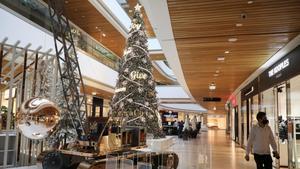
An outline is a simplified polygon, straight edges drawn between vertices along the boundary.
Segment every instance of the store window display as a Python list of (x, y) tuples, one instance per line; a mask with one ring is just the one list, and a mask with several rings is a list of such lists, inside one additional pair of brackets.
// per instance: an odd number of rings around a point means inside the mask
[(290, 87), (291, 107), (291, 114), (289, 120), (287, 121), (287, 125), (288, 129), (287, 136), (289, 140), (289, 148), (290, 152), (292, 152), (290, 156), (291, 159), (289, 163), (290, 165), (295, 167), (296, 168), (300, 168), (300, 103), (299, 105), (300, 99), (300, 76), (298, 76), (290, 80)]
[(5, 106), (1, 106), (0, 113), (0, 129), (3, 130), (4, 130), (6, 126), (5, 126), (7, 118), (7, 107)]
[(280, 116), (278, 117), (279, 131), (279, 140), (280, 138), (281, 142), (285, 142), (288, 138), (288, 131), (287, 120), (283, 119), (282, 116)]

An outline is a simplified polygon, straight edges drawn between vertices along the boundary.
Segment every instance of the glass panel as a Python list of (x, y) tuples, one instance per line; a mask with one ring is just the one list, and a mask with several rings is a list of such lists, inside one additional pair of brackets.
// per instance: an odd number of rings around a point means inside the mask
[(257, 121), (256, 116), (259, 110), (259, 102), (258, 95), (254, 95), (256, 96), (253, 96), (252, 100), (251, 111), (252, 109), (251, 113), (252, 111), (251, 124), (252, 126), (251, 127), (256, 124), (257, 124)]
[[(261, 111), (265, 112), (269, 121), (269, 125), (275, 137), (276, 137), (277, 129), (277, 115), (275, 112), (275, 99), (274, 90), (275, 89), (271, 88), (265, 91), (261, 94)], [(278, 166), (278, 160), (273, 157), (272, 157), (274, 162), (273, 165)], [(277, 143), (278, 145), (278, 141), (276, 141)]]
[(3, 164), (4, 160), (4, 151), (0, 151), (0, 166), (3, 166), (4, 162)]
[(241, 123), (242, 121), (241, 128), (241, 129), (242, 134), (241, 132), (242, 139), (241, 137), (242, 141), (242, 146), (246, 146), (247, 142), (247, 137), (246, 126), (247, 128), (246, 123), (247, 125), (246, 110), (247, 102), (248, 101), (244, 100), (242, 105), (241, 112)]
[(282, 85), (277, 88), (277, 102), (278, 122), (279, 136), (279, 140), (278, 144), (280, 156), (280, 166), (288, 166), (288, 152), (287, 133), (287, 98), (286, 85)]
[(13, 165), (15, 152), (13, 151), (8, 151), (7, 158), (7, 165)]
[(121, 159), (120, 161), (121, 169), (133, 169), (133, 161), (128, 159)]
[(118, 167), (118, 158), (110, 155), (105, 156), (107, 157), (106, 165), (106, 169), (117, 169)]
[(138, 162), (137, 165), (137, 169), (152, 169), (152, 167), (151, 163)]
[(158, 169), (168, 169), (168, 167), (163, 166), (159, 166)]
[(275, 135), (275, 118), (274, 101), (274, 95), (273, 90), (272, 88), (267, 90), (262, 93), (261, 110), (264, 112), (266, 112), (267, 117), (269, 121), (269, 125), (272, 130), (274, 135)]
[(251, 124), (251, 119), (252, 115), (251, 111), (252, 113), (251, 107), (252, 103), (252, 99), (250, 97), (247, 101), (247, 109), (246, 107), (247, 112), (246, 113), (247, 117), (246, 121), (247, 127), (246, 132), (247, 130), (247, 141), (248, 139), (250, 134)]
[[(0, 133), (0, 151), (6, 150), (5, 149), (5, 136), (7, 136), (3, 133), (4, 134)], [(1, 161), (1, 160), (0, 159), (0, 161)]]
[(300, 168), (300, 103), (300, 76), (298, 76), (290, 80), (290, 95), (291, 107), (290, 118), (288, 122), (288, 135), (290, 142), (290, 148), (292, 155), (292, 159), (290, 159), (291, 166), (295, 166), (295, 168)]

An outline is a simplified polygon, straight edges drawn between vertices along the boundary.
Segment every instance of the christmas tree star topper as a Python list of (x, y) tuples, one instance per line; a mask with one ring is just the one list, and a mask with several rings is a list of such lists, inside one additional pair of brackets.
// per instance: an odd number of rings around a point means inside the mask
[(137, 5), (134, 7), (136, 11), (140, 11), (142, 7), (141, 4), (140, 6), (138, 2)]

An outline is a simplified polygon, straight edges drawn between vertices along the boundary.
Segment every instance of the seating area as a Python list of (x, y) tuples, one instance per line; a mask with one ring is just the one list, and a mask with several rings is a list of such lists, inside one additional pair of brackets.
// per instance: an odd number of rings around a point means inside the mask
[(190, 122), (188, 125), (189, 127), (184, 128), (184, 124), (181, 120), (181, 122), (178, 122), (178, 126), (177, 124), (173, 124), (172, 126), (168, 125), (164, 125), (163, 128), (163, 130), (166, 135), (173, 136), (178, 136), (178, 138), (185, 140), (197, 138), (197, 137), (200, 133), (201, 127), (201, 122), (196, 122), (193, 126)]

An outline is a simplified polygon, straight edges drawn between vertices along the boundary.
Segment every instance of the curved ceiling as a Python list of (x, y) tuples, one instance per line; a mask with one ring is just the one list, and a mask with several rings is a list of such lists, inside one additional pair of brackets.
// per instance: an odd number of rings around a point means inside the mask
[[(274, 1), (252, 1), (252, 4), (242, 0), (237, 1), (233, 0), (226, 1), (172, 0), (167, 0), (172, 28), (181, 64), (187, 84), (194, 98), (209, 109), (217, 108), (217, 112), (224, 112), (224, 106), (225, 102), (231, 93), (253, 72), (275, 54), (300, 32), (300, 0)], [(223, 102), (206, 104), (202, 102), (203, 97), (221, 97)], [(216, 84), (216, 90), (212, 93), (208, 88), (209, 84), (213, 82)]]
[[(252, 73), (287, 44), (290, 41), (300, 33), (300, 0), (290, 0), (282, 1), (278, 0), (272, 1), (267, 0), (255, 1), (233, 0), (224, 1), (174, 0), (163, 0), (159, 1), (147, 0), (140, 0), (145, 7), (148, 17), (146, 17), (146, 25), (149, 35), (154, 36), (154, 31), (159, 39), (171, 67), (176, 75), (179, 82), (185, 89), (189, 95), (191, 95), (202, 105), (216, 113), (224, 113), (224, 106), (225, 102), (231, 93)], [(125, 37), (88, 1), (73, 0), (71, 1), (66, 1), (67, 13), (71, 20), (89, 34), (120, 56), (121, 56), (125, 45)], [(203, 97), (220, 97), (223, 101), (216, 103), (203, 103)], [(127, 0), (129, 5), (127, 13), (129, 14), (137, 0)], [(216, 84), (216, 91), (210, 91), (208, 87), (212, 83)], [(107, 36), (102, 36), (103, 31)], [(153, 26), (151, 28), (150, 21)]]

